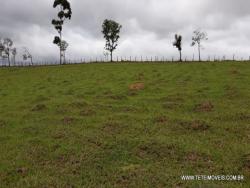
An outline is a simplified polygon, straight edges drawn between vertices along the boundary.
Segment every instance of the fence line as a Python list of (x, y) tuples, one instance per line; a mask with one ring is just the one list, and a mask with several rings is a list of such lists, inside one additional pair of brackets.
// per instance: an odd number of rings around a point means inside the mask
[[(163, 57), (153, 56), (133, 56), (135, 57), (130, 56), (128, 57), (124, 56), (124, 57), (120, 56), (119, 58), (117, 55), (115, 59), (114, 57), (114, 62), (123, 63), (174, 63), (179, 62), (179, 59), (172, 57), (167, 57), (161, 56)], [(16, 67), (47, 66), (51, 66), (60, 65), (60, 61), (38, 61), (32, 64), (31, 62), (27, 61), (17, 61), (15, 62), (11, 62), (10, 66), (12, 67)], [(67, 60), (64, 64), (63, 62), (64, 65), (79, 64), (100, 63), (106, 63), (110, 62), (110, 60), (104, 57), (96, 57), (94, 58), (90, 58), (86, 59), (86, 58), (74, 60)], [(250, 61), (250, 57), (249, 55), (249, 59), (240, 58), (238, 58), (234, 54), (231, 59), (226, 58), (226, 56), (222, 56), (222, 57), (216, 55), (212, 56), (209, 55), (206, 59), (204, 58), (201, 62), (218, 62), (239, 61)], [(187, 56), (183, 58), (183, 63), (188, 62), (186, 63), (195, 62), (200, 62), (194, 59), (194, 56), (190, 58), (189, 58)], [(0, 67), (7, 67), (9, 66), (9, 62), (5, 59), (0, 59)]]

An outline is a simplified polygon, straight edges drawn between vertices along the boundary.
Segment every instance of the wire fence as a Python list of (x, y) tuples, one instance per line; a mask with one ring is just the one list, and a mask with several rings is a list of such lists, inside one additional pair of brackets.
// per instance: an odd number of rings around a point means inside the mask
[[(139, 56), (131, 57), (133, 56), (127, 57), (118, 57), (118, 56), (113, 59), (114, 64), (115, 63), (167, 63), (175, 63), (180, 62), (178, 58), (173, 57), (169, 57), (149, 56)], [(60, 65), (60, 61), (38, 61), (31, 63), (33, 62), (27, 61), (15, 61), (17, 62), (10, 61), (10, 62), (6, 59), (0, 59), (0, 67), (19, 67), (40, 66), (51, 66)], [(232, 58), (226, 58), (226, 56), (221, 57), (217, 56), (209, 56), (201, 61), (196, 60), (193, 56), (192, 58), (184, 57), (182, 61), (183, 63), (198, 62), (228, 62), (235, 61), (242, 62), (249, 61), (250, 63), (250, 56), (248, 59), (244, 58), (240, 58), (235, 56), (232, 56)], [(98, 57), (94, 58), (86, 58), (74, 60), (66, 60), (63, 64), (62, 62), (63, 65), (80, 64), (101, 63), (109, 63), (110, 61), (108, 58)]]

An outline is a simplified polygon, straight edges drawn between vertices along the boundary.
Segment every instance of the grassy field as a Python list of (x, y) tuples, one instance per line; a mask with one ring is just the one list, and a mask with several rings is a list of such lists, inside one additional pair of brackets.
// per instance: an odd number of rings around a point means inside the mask
[[(189, 64), (98, 64), (24, 68), (0, 68), (0, 187), (133, 187), (137, 188), (142, 187), (212, 187), (250, 187), (250, 63), (191, 63)], [(245, 175), (244, 181), (181, 181), (181, 175)]]

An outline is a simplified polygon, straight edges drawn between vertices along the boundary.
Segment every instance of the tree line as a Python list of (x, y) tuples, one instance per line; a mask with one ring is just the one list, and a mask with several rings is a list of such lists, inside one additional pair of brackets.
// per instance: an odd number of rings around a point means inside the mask
[[(14, 42), (9, 38), (0, 38), (0, 58), (5, 59), (7, 59), (9, 67), (10, 65), (11, 67), (11, 62), (13, 62), (15, 66), (16, 61), (17, 49), (18, 48), (14, 47)], [(22, 56), (24, 61), (29, 60), (30, 60), (31, 66), (33, 63), (33, 59), (31, 54), (27, 47), (22, 47)]]
[[(69, 45), (67, 41), (63, 39), (63, 26), (66, 21), (71, 19), (72, 15), (71, 3), (67, 0), (54, 0), (53, 8), (57, 8), (58, 12), (57, 14), (57, 18), (53, 19), (51, 22), (58, 34), (54, 38), (53, 43), (58, 46), (59, 50), (59, 54), (60, 64), (66, 64), (66, 51)], [(113, 62), (113, 52), (117, 49), (118, 43), (120, 36), (120, 32), (122, 28), (122, 25), (113, 20), (105, 19), (102, 25), (102, 33), (106, 42), (104, 48), (106, 51), (105, 55), (110, 55), (110, 61)], [(14, 47), (13, 41), (9, 38), (0, 39), (0, 57), (8, 59), (9, 67), (11, 64), (11, 56), (13, 61), (15, 64), (15, 58), (17, 54), (17, 48)], [(208, 40), (207, 33), (197, 29), (193, 33), (191, 46), (197, 46), (198, 52), (199, 61), (201, 61), (201, 55), (202, 43), (204, 40)], [(179, 61), (182, 62), (183, 38), (180, 34), (175, 34), (174, 39), (173, 46), (177, 48), (179, 52)], [(23, 55), (23, 60), (30, 60), (31, 64), (33, 64), (33, 59), (31, 54), (28, 49), (29, 48), (24, 47), (22, 57)]]
[[(59, 36), (55, 36), (53, 43), (55, 44), (59, 47), (60, 55), (60, 64), (65, 63), (65, 53), (68, 46), (68, 43), (64, 40), (62, 39), (62, 35), (63, 25), (66, 20), (70, 20), (72, 16), (72, 11), (70, 3), (66, 0), (55, 0), (53, 6), (53, 8), (59, 8), (59, 13), (58, 11), (57, 19), (52, 19), (52, 24), (58, 32)], [(105, 19), (102, 25), (102, 32), (104, 36), (105, 41), (106, 41), (104, 49), (109, 52), (110, 57), (110, 61), (113, 62), (113, 54), (116, 49), (118, 45), (118, 41), (120, 37), (120, 33), (122, 26), (120, 24), (113, 20)], [(193, 32), (191, 47), (197, 45), (198, 49), (199, 61), (201, 61), (201, 52), (202, 44), (201, 46), (202, 41), (207, 40), (208, 40), (207, 35), (207, 33), (198, 29)], [(174, 46), (178, 49), (180, 56), (179, 62), (180, 60), (182, 63), (182, 38), (184, 38), (180, 35), (176, 34), (175, 37), (175, 41), (173, 42), (173, 46)], [(64, 62), (62, 60), (63, 58)]]

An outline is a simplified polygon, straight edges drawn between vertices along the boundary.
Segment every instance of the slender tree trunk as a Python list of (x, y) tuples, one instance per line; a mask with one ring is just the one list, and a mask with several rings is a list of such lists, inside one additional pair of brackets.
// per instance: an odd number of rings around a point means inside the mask
[(111, 62), (113, 62), (113, 51), (110, 52)]
[(14, 54), (13, 59), (14, 67), (16, 65), (15, 60), (15, 56)]
[(179, 50), (180, 56), (180, 62), (182, 62), (182, 54), (181, 50)]
[(9, 68), (10, 66), (10, 56), (8, 54), (8, 58)]
[(200, 44), (198, 44), (198, 48), (199, 58), (199, 62), (201, 62), (201, 57), (200, 48)]
[(66, 63), (66, 51), (63, 51), (63, 59), (65, 65)]
[(60, 52), (60, 66), (62, 63), (62, 52), (61, 47), (62, 37), (62, 33), (60, 31), (60, 42), (59, 46)]

